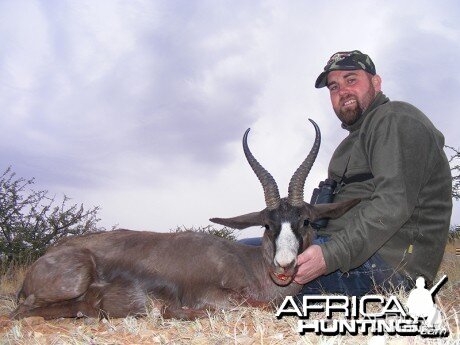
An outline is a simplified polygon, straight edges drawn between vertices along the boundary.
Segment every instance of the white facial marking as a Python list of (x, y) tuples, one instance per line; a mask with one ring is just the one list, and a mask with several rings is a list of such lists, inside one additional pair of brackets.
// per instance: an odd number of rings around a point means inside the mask
[(288, 265), (297, 258), (297, 252), (299, 244), (298, 240), (292, 230), (289, 222), (283, 222), (281, 226), (281, 231), (276, 241), (276, 251), (274, 259), (275, 264), (284, 267)]

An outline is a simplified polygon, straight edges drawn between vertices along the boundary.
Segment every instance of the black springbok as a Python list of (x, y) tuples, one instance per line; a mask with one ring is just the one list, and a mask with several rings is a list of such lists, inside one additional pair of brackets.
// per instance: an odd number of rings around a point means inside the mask
[(187, 319), (205, 316), (207, 309), (227, 308), (241, 302), (258, 305), (281, 301), (285, 296), (299, 293), (301, 286), (292, 281), (296, 271), (296, 256), (310, 245), (310, 236), (309, 222), (322, 217), (339, 217), (360, 201), (352, 200), (341, 203), (311, 206), (303, 200), (304, 183), (317, 155), (320, 144), (320, 130), (311, 119), (316, 131), (316, 138), (310, 153), (291, 178), (287, 198), (281, 198), (275, 180), (257, 161), (249, 150), (247, 143), (248, 129), (243, 138), (243, 147), (247, 160), (263, 186), (266, 208), (261, 211), (230, 218), (211, 218), (212, 222), (239, 229), (255, 226), (265, 226), (261, 247), (254, 247), (203, 233), (190, 232), (170, 233), (158, 233), (143, 231), (119, 230), (89, 234), (67, 238), (51, 248), (30, 267), (18, 296), (24, 299), (10, 317), (42, 316), (47, 319), (63, 317), (100, 316), (120, 317), (145, 314), (150, 301), (159, 306), (164, 317)]

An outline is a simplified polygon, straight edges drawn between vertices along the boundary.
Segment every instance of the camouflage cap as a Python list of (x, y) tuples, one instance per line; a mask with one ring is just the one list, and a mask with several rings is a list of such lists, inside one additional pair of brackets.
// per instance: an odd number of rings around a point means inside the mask
[(324, 68), (324, 70), (319, 76), (316, 81), (315, 86), (317, 88), (321, 88), (327, 86), (327, 76), (330, 71), (337, 70), (353, 70), (360, 69), (365, 71), (375, 76), (376, 72), (374, 63), (368, 55), (364, 54), (358, 50), (352, 50), (354, 51), (342, 52), (338, 52), (332, 55)]

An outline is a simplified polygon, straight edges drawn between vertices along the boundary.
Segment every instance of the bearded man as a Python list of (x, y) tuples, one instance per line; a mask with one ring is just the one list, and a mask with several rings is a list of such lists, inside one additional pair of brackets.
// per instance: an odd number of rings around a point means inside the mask
[(334, 193), (334, 203), (359, 197), (362, 202), (339, 219), (329, 221), (326, 227), (317, 229), (315, 243), (298, 256), (298, 271), (294, 281), (305, 284), (301, 294), (335, 293), (359, 296), (370, 293), (376, 293), (393, 287), (412, 288), (417, 277), (422, 276), (428, 282), (432, 282), (439, 268), (446, 244), (452, 208), (450, 166), (443, 150), (444, 137), (421, 111), (408, 103), (389, 100), (381, 91), (382, 80), (369, 56), (356, 50), (333, 54), (316, 81), (315, 88), (328, 87), (333, 109), (348, 134), (335, 151), (329, 164), (328, 177), (338, 183)]

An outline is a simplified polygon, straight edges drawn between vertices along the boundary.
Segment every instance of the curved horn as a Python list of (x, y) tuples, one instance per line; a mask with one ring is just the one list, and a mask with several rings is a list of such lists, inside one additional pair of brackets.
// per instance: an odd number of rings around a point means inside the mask
[(274, 209), (278, 207), (280, 203), (280, 196), (278, 188), (276, 182), (270, 173), (260, 165), (260, 164), (254, 157), (249, 149), (247, 142), (247, 138), (250, 128), (248, 128), (245, 133), (243, 137), (243, 149), (248, 162), (254, 172), (258, 178), (263, 187), (266, 205), (268, 209)]
[(288, 189), (288, 203), (294, 206), (302, 206), (304, 202), (303, 194), (305, 181), (317, 156), (319, 149), (321, 141), (321, 135), (320, 130), (318, 126), (313, 120), (309, 119), (309, 120), (313, 125), (315, 127), (316, 135), (315, 141), (311, 150), (306, 159), (302, 163), (291, 178)]

